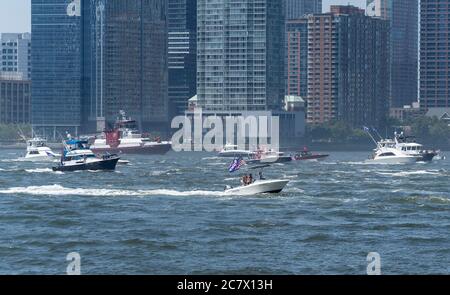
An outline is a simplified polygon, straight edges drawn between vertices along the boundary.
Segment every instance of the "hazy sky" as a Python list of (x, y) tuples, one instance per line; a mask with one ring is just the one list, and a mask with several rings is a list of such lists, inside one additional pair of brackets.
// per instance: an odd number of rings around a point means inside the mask
[[(0, 0), (0, 33), (11, 32), (31, 32), (31, 19), (30, 15), (31, 5), (31, 0)], [(325, 12), (329, 11), (329, 6), (332, 4), (348, 4), (348, 3), (359, 6), (364, 8), (366, 0), (323, 0), (323, 8)]]

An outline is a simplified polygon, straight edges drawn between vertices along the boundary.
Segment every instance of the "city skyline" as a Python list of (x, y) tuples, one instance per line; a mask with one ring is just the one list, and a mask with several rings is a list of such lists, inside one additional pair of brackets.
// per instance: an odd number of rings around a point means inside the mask
[[(16, 0), (14, 1), (4, 1), (0, 2), (0, 33), (8, 33), (31, 32), (31, 0)], [(329, 6), (333, 4), (338, 5), (344, 5), (349, 4), (358, 6), (365, 9), (366, 0), (323, 0), (323, 11), (325, 12), (329, 10)]]

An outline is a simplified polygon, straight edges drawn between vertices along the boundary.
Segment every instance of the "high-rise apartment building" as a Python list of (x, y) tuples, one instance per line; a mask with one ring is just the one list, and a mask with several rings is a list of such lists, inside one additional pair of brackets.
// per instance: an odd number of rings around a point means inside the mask
[(420, 31), (420, 105), (426, 109), (438, 107), (450, 107), (450, 40), (448, 32), (450, 25), (450, 0), (421, 0), (420, 5), (421, 22)]
[(314, 124), (327, 122), (333, 120), (342, 120), (353, 126), (371, 125), (376, 126), (381, 125), (388, 112), (390, 74), (389, 59), (389, 25), (388, 21), (365, 16), (364, 10), (351, 6), (331, 6), (331, 13), (318, 15), (312, 15), (308, 17), (308, 107), (307, 114), (308, 122)]
[(307, 17), (302, 19), (288, 20), (286, 23), (286, 42), (287, 46), (286, 73), (286, 95), (293, 96), (300, 96), (306, 99), (308, 84), (308, 21)]
[(4, 33), (0, 35), (0, 72), (12, 72), (21, 74), (24, 80), (31, 80), (31, 35), (28, 33)]
[(283, 2), (278, 0), (219, 0), (215, 1), (203, 0), (198, 0), (197, 75), (197, 88), (199, 105), (206, 111), (248, 111), (269, 110), (281, 108), (284, 98), (284, 50), (284, 36), (285, 28)]
[(367, 15), (384, 19), (390, 21), (391, 69), (391, 98), (390, 105), (397, 108), (412, 104), (417, 101), (418, 93), (418, 32), (419, 23), (418, 12), (418, 0), (367, 0)]
[(168, 0), (168, 56), (169, 78), (169, 100), (170, 116), (182, 115), (187, 107), (187, 101), (196, 94), (196, 76), (197, 66), (196, 62), (197, 54), (197, 0)]
[(288, 20), (297, 19), (303, 17), (307, 14), (316, 14), (322, 12), (322, 0), (285, 0), (286, 18)]

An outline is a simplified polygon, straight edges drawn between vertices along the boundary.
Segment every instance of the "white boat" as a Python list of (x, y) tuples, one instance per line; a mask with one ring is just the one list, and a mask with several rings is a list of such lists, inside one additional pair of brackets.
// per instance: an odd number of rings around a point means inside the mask
[(261, 149), (257, 149), (253, 154), (249, 156), (249, 159), (245, 161), (248, 164), (267, 164), (280, 163), (284, 163), (292, 161), (292, 157), (290, 156), (285, 156), (283, 152), (279, 152), (272, 149), (267, 150)]
[(438, 161), (442, 160), (446, 160), (446, 156), (439, 150), (437, 151), (436, 152), (436, 156), (432, 159)]
[(239, 149), (237, 145), (227, 144), (226, 144), (223, 149), (218, 153), (219, 157), (234, 157), (232, 158), (241, 157), (248, 157), (254, 154), (254, 152), (247, 150)]
[(52, 167), (53, 171), (60, 171), (64, 172), (68, 171), (72, 172), (73, 171), (87, 170), (98, 171), (111, 171), (115, 170), (117, 164), (120, 158), (115, 155), (110, 155), (98, 156), (91, 151), (91, 150), (87, 148), (87, 141), (76, 140), (68, 138), (70, 139), (64, 142), (63, 141), (64, 149), (64, 153), (58, 166)]
[(163, 141), (158, 137), (151, 139), (148, 134), (141, 134), (138, 130), (136, 121), (126, 117), (125, 111), (120, 111), (120, 116), (115, 123), (115, 127), (111, 130), (105, 130), (101, 136), (95, 138), (93, 143), (89, 148), (95, 153), (126, 154), (152, 154), (165, 155), (172, 147), (172, 143), (169, 141)]
[(403, 132), (399, 134), (395, 133), (394, 139), (395, 143), (395, 147), (405, 153), (405, 154), (417, 157), (418, 161), (426, 162), (430, 162), (437, 155), (436, 151), (427, 150), (420, 144), (415, 141), (415, 137), (409, 136), (404, 136)]
[(367, 160), (368, 163), (391, 164), (405, 164), (414, 163), (418, 161), (419, 157), (417, 156), (410, 155), (400, 150), (395, 147), (395, 142), (391, 140), (383, 140), (378, 143), (378, 147), (374, 150), (374, 154), (372, 155), (371, 159)]
[(266, 193), (278, 193), (282, 191), (287, 184), (288, 184), (289, 180), (258, 180), (248, 185), (244, 185), (234, 188), (227, 188), (225, 191), (226, 194), (245, 195), (250, 195)]
[(284, 179), (266, 180), (263, 176), (262, 168), (270, 167), (269, 163), (264, 165), (254, 166), (247, 169), (258, 171), (259, 179), (255, 181), (252, 177), (252, 174), (244, 176), (241, 180), (241, 185), (235, 188), (227, 186), (225, 189), (225, 194), (248, 195), (260, 194), (267, 193), (278, 193), (282, 191), (287, 184), (288, 184), (289, 180)]
[(57, 159), (60, 155), (54, 153), (46, 144), (47, 143), (45, 139), (39, 138), (36, 137), (27, 141), (27, 152), (24, 158), (22, 159), (29, 161), (53, 161)]

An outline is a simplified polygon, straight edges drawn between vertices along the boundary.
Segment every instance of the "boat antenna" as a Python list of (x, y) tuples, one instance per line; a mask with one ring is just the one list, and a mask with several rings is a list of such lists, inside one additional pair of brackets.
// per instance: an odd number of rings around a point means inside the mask
[(371, 133), (369, 128), (365, 126), (363, 128), (366, 133), (368, 134), (375, 144), (376, 145), (378, 146), (378, 143), (375, 139)]
[(378, 133), (377, 129), (373, 128), (372, 129), (375, 133), (380, 139), (383, 139), (379, 132)]
[(17, 127), (18, 129), (18, 134), (21, 139), (25, 141), (27, 140), (26, 137), (23, 132), (21, 128), (19, 126)]

